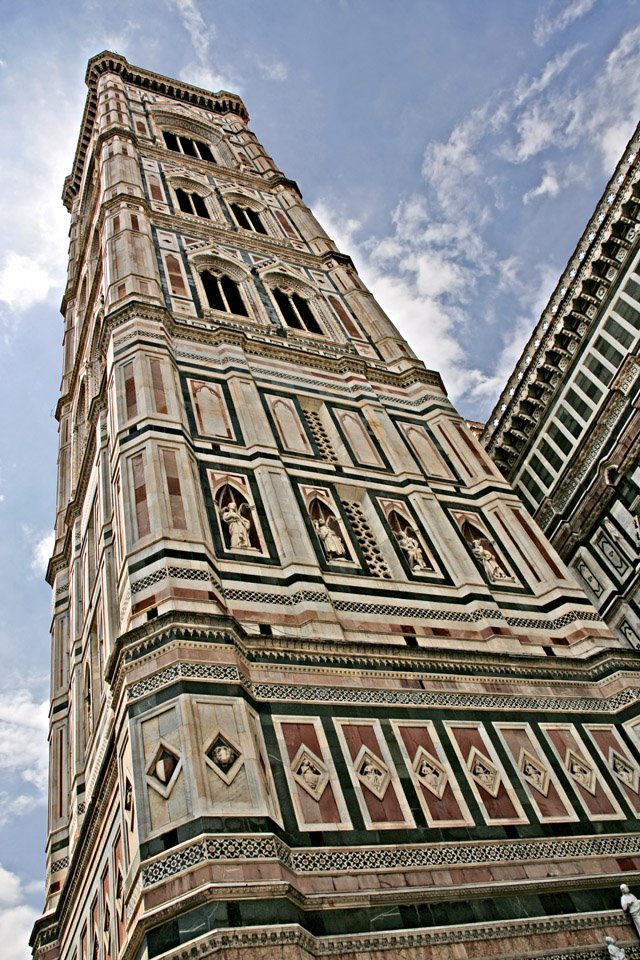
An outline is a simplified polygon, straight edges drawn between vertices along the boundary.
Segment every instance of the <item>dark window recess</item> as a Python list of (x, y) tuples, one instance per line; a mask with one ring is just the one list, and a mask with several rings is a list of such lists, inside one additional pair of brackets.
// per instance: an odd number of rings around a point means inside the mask
[(287, 326), (319, 334), (323, 333), (321, 328), (306, 300), (297, 293), (288, 294), (276, 287), (273, 291), (274, 297)]
[[(619, 298), (614, 305), (614, 309), (620, 316), (626, 320), (637, 329), (640, 329), (640, 312), (625, 301)], [(625, 286), (625, 291), (628, 289)]]
[[(556, 414), (558, 421), (576, 438), (580, 437), (583, 427), (572, 415), (566, 408), (560, 408)], [(559, 443), (558, 444), (564, 451), (564, 447)], [(556, 439), (555, 435), (552, 434), (553, 438)]]
[(592, 411), (591, 407), (577, 395), (575, 391), (572, 388), (567, 391), (566, 400), (584, 421), (588, 421)]
[(550, 471), (546, 468), (540, 459), (536, 454), (533, 454), (530, 460), (530, 464), (531, 468), (548, 488), (552, 487), (554, 480), (554, 478)]
[(520, 482), (525, 489), (529, 492), (537, 503), (539, 503), (543, 500), (545, 495), (539, 485), (530, 474), (524, 473)]
[(561, 458), (545, 439), (543, 439), (540, 444), (540, 451), (544, 457), (557, 473), (561, 470), (563, 463)]
[(613, 366), (618, 367), (622, 362), (624, 358), (623, 354), (611, 344), (601, 336), (599, 336), (594, 343), (594, 349), (610, 362)]
[(640, 283), (632, 279), (630, 279), (625, 285), (623, 289), (628, 294), (634, 299), (640, 303)]
[(176, 189), (176, 197), (181, 211), (188, 214), (195, 215), (208, 219), (211, 219), (203, 199), (198, 193), (188, 193), (181, 189)]
[(576, 385), (583, 391), (585, 395), (589, 397), (596, 403), (602, 398), (602, 391), (588, 378), (583, 373), (579, 373), (576, 378)]
[(167, 149), (176, 152), (199, 159), (214, 163), (216, 162), (209, 146), (205, 143), (183, 136), (174, 134), (167, 131), (163, 131), (163, 136)]
[(213, 309), (243, 316), (248, 316), (247, 310), (236, 282), (226, 275), (216, 276), (206, 270), (200, 274), (209, 305)]
[[(571, 441), (562, 432), (557, 425), (553, 424), (549, 428), (549, 436), (560, 449), (567, 455), (571, 452), (573, 445)], [(575, 420), (574, 423), (578, 423)]]
[(592, 354), (585, 359), (585, 366), (600, 382), (607, 387), (613, 377), (613, 373)]
[(613, 316), (610, 316), (603, 328), (620, 344), (627, 349), (631, 346), (635, 338), (632, 334), (619, 324)]
[(259, 213), (247, 207), (243, 207), (236, 203), (231, 203), (231, 209), (238, 225), (244, 229), (263, 234), (266, 234), (267, 232), (261, 220)]

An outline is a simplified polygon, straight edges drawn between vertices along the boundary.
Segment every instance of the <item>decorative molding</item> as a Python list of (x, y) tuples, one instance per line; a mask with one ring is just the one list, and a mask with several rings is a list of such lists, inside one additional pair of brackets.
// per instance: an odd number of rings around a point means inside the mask
[(450, 868), (505, 863), (568, 861), (582, 861), (586, 858), (640, 856), (640, 834), (506, 841), (470, 841), (466, 842), (341, 848), (292, 848), (273, 835), (209, 835), (181, 848), (159, 856), (143, 865), (141, 869), (143, 887), (149, 887), (205, 862), (271, 860), (279, 862), (283, 868), (296, 874), (373, 872), (384, 870)]

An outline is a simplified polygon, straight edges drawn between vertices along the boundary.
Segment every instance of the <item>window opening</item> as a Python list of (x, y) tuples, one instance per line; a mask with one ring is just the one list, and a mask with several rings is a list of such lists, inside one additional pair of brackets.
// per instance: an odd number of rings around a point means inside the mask
[(202, 280), (209, 306), (213, 309), (243, 316), (249, 316), (237, 284), (228, 275), (224, 274), (217, 276), (205, 269), (201, 275)]
[(304, 330), (317, 334), (324, 334), (322, 330), (306, 300), (297, 293), (286, 293), (279, 288), (274, 288), (273, 294), (286, 325), (292, 328)]
[(231, 208), (237, 223), (241, 228), (266, 235), (267, 232), (261, 220), (259, 213), (247, 207), (243, 207), (236, 203), (231, 203)]

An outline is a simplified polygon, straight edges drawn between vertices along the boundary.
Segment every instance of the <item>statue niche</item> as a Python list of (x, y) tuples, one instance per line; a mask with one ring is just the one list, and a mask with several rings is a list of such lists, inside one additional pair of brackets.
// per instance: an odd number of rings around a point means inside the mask
[(473, 555), (480, 563), (488, 583), (512, 582), (513, 578), (502, 562), (494, 546), (484, 531), (467, 519), (464, 519), (461, 529), (463, 536), (470, 548)]
[(398, 511), (391, 509), (388, 515), (388, 520), (397, 542), (406, 558), (413, 573), (433, 572), (434, 568), (427, 558), (419, 539), (419, 535), (417, 531), (405, 516), (401, 515)]
[(216, 492), (215, 501), (225, 548), (231, 551), (260, 550), (260, 543), (257, 530), (251, 512), (251, 507), (245, 496), (237, 488), (226, 483)]
[(342, 531), (337, 519), (328, 505), (316, 497), (309, 504), (308, 510), (316, 533), (321, 543), (327, 561), (353, 560), (342, 536)]

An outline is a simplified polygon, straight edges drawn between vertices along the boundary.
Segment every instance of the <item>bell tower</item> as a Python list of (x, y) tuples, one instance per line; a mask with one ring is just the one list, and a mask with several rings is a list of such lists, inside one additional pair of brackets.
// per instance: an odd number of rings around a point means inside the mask
[(265, 958), (336, 955), (416, 958), (556, 956), (601, 945), (605, 931), (631, 938), (616, 907), (621, 870), (632, 885), (640, 867), (638, 657), (613, 637), (449, 401), (439, 376), (418, 359), (286, 177), (250, 131), (244, 103), (232, 93), (211, 93), (142, 69), (107, 51), (90, 60), (86, 80), (89, 90), (73, 167), (63, 190), (72, 225), (65, 299), (56, 542), (48, 573), (53, 592), (50, 792), (46, 906), (32, 937), (37, 960), (99, 960), (245, 956), (249, 947)]

